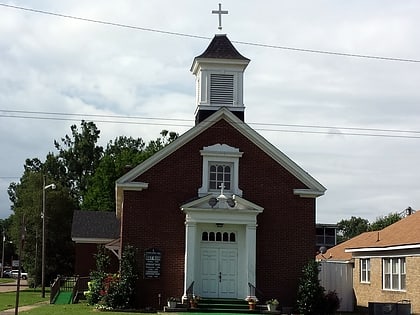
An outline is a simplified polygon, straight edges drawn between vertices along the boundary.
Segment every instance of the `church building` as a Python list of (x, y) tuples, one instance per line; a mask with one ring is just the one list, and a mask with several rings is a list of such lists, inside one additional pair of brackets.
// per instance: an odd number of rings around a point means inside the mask
[[(277, 298), (282, 306), (293, 306), (296, 301), (297, 286), (303, 266), (310, 260), (314, 259), (316, 198), (323, 195), (326, 189), (315, 179), (249, 126), (245, 123), (244, 86), (244, 73), (250, 61), (238, 52), (226, 35), (217, 33), (203, 53), (194, 58), (190, 69), (196, 80), (195, 126), (160, 151), (119, 178), (116, 183), (116, 215), (120, 222), (120, 249), (131, 244), (137, 251), (139, 277), (136, 290), (138, 307), (158, 307), (169, 297), (186, 298), (188, 291), (201, 297), (242, 299), (259, 294), (265, 298)], [(265, 104), (251, 104), (259, 107), (263, 112)]]

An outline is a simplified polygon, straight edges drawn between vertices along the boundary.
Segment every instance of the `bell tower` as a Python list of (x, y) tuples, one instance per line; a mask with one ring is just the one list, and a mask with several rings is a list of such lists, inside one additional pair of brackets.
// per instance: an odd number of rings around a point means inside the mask
[(191, 67), (191, 71), (196, 77), (196, 103), (195, 120), (197, 124), (211, 115), (222, 107), (226, 107), (239, 118), (244, 121), (243, 82), (243, 72), (251, 60), (241, 55), (235, 48), (225, 34), (216, 34), (207, 48), (203, 53), (195, 58)]

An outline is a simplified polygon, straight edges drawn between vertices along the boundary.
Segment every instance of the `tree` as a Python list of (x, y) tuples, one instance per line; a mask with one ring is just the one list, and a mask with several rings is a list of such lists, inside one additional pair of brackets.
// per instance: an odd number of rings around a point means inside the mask
[(381, 230), (386, 227), (400, 220), (401, 219), (401, 215), (397, 213), (391, 213), (386, 216), (381, 216), (377, 218), (376, 219), (373, 223), (370, 224), (369, 229), (370, 231), (374, 231)]
[[(15, 213), (11, 216), (12, 222), (10, 228), (10, 233), (14, 243), (18, 244), (20, 240), (20, 231), (22, 219), (25, 216), (25, 240), (24, 244), (23, 257), (20, 257), (23, 267), (30, 275), (33, 280), (35, 285), (39, 283), (41, 278), (42, 221), (41, 216), (43, 204), (42, 198), (44, 181), (44, 174), (38, 170), (44, 168), (40, 165), (34, 167), (36, 160), (27, 160), (24, 173), (20, 180), (20, 183), (12, 183), (9, 187), (8, 191), (10, 199), (13, 203), (12, 209)], [(46, 214), (45, 218), (47, 227), (46, 232), (46, 277), (47, 281), (52, 280), (58, 273), (65, 274), (72, 273), (73, 244), (70, 238), (71, 221), (74, 208), (74, 204), (67, 189), (57, 183), (57, 190), (49, 191), (46, 195), (45, 209)], [(46, 182), (53, 182), (48, 177)]]
[(360, 217), (356, 217), (352, 216), (349, 220), (341, 220), (341, 221), (337, 223), (338, 228), (337, 235), (337, 239), (338, 243), (340, 243), (369, 230), (369, 221)]
[(53, 170), (57, 171), (56, 177), (61, 180), (62, 185), (69, 188), (74, 199), (80, 204), (87, 189), (89, 178), (94, 174), (96, 169), (103, 154), (103, 148), (97, 145), (100, 132), (93, 122), (82, 121), (80, 132), (75, 124), (71, 126), (71, 136), (67, 135), (61, 139), (61, 144), (55, 140), (54, 142), (55, 148), (60, 152), (56, 158), (58, 161), (54, 161), (52, 156), (50, 156), (50, 163), (56, 166)]
[(149, 157), (157, 152), (177, 138), (178, 134), (174, 132), (170, 132), (163, 130), (158, 138), (149, 142), (147, 147), (141, 138), (135, 139), (131, 137), (120, 136), (113, 141), (109, 142), (96, 170), (93, 176), (89, 178), (87, 190), (84, 196), (81, 208), (87, 210), (114, 211), (115, 207), (115, 181), (125, 173), (127, 172), (127, 167), (131, 167), (139, 164), (144, 161)]
[(321, 313), (323, 298), (324, 300), (324, 288), (320, 284), (318, 277), (319, 272), (320, 264), (314, 260), (310, 260), (304, 267), (302, 271), (302, 276), (299, 281), (298, 287), (297, 300), (297, 307), (300, 314), (308, 315), (309, 314), (319, 314)]

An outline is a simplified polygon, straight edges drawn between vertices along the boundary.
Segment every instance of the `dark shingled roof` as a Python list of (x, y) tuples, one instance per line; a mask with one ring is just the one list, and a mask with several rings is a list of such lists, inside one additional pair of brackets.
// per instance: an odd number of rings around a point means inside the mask
[(116, 217), (115, 212), (103, 211), (87, 211), (75, 210), (73, 216), (71, 238), (95, 238), (114, 239), (119, 238), (120, 234), (120, 221)]
[(245, 60), (249, 61), (249, 59), (241, 55), (236, 49), (227, 37), (226, 35), (222, 34), (217, 34), (212, 40), (208, 47), (202, 54), (195, 58), (211, 58), (230, 59), (234, 59)]

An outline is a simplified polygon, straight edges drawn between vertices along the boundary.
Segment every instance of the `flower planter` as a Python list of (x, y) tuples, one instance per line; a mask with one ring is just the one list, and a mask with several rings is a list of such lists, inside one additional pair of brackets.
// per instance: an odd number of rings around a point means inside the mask
[(249, 310), (255, 310), (255, 306), (257, 304), (253, 302), (249, 302)]
[(267, 304), (267, 308), (269, 312), (275, 312), (277, 308), (278, 305), (276, 304)]

